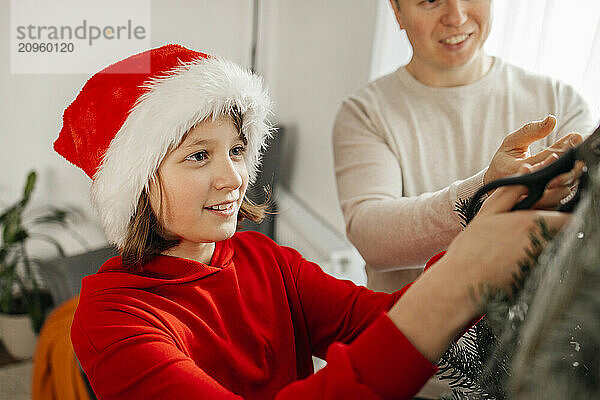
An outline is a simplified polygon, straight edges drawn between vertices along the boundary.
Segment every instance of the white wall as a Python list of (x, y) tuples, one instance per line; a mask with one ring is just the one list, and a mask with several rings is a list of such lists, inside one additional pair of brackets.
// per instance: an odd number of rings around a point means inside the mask
[(331, 132), (335, 115), (342, 99), (368, 81), (371, 65), (371, 55), (378, 2), (359, 0), (326, 0), (285, 1), (271, 0), (262, 2), (258, 69), (265, 77), (276, 105), (276, 113), (281, 125), (285, 127), (287, 144), (292, 144), (292, 151), (286, 154), (284, 162), (291, 165), (288, 179), (289, 189), (335, 230), (344, 236), (344, 222), (337, 200), (333, 167)]

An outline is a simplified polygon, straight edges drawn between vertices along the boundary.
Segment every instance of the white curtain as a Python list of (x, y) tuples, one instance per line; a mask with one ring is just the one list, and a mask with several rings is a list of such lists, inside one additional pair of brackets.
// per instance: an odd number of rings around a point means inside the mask
[[(600, 108), (600, 0), (495, 0), (493, 28), (485, 47), (487, 52), (519, 66), (551, 76), (571, 84), (586, 98), (598, 115)], [(397, 26), (391, 7), (388, 0), (378, 0), (379, 4), (371, 73), (371, 79), (392, 71), (410, 60), (411, 50), (405, 35)]]

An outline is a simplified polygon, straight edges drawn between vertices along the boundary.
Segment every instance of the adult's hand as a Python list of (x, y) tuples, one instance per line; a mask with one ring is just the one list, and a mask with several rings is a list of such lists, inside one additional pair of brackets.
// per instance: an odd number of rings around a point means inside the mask
[[(516, 174), (521, 166), (526, 163), (531, 165), (539, 163), (545, 160), (552, 154), (561, 155), (569, 148), (579, 144), (582, 140), (581, 135), (574, 133), (567, 135), (556, 142), (546, 149), (532, 156), (530, 154), (529, 146), (536, 141), (548, 136), (554, 129), (556, 125), (556, 118), (550, 114), (545, 120), (530, 122), (526, 124), (518, 130), (506, 136), (501, 145), (493, 157), (491, 161), (488, 169), (484, 175), (484, 184), (485, 184), (503, 177)], [(551, 188), (570, 185), (577, 177), (582, 167), (578, 167), (578, 169), (560, 175), (551, 182), (549, 186)]]
[[(578, 160), (573, 169), (556, 177), (549, 182), (542, 197), (532, 208), (537, 209), (555, 210), (560, 205), (562, 200), (571, 194), (572, 190), (574, 190), (577, 184), (582, 172), (584, 164)], [(520, 174), (527, 174), (543, 168), (556, 161), (560, 157), (555, 153), (551, 153), (545, 160), (533, 165), (526, 163), (522, 164), (519, 171)], [(527, 196), (523, 196), (521, 200)]]

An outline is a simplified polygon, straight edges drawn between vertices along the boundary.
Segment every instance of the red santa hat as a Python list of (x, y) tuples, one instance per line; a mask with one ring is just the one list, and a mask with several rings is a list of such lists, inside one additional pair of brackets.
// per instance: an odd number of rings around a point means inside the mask
[(76, 98), (66, 109), (63, 115), (63, 125), (58, 138), (54, 143), (54, 149), (66, 159), (83, 170), (93, 181), (91, 191), (92, 202), (97, 210), (109, 241), (122, 249), (130, 220), (136, 211), (139, 197), (154, 176), (167, 151), (180, 143), (187, 132), (199, 122), (228, 113), (235, 106), (243, 116), (243, 132), (249, 141), (245, 157), (251, 182), (255, 179), (260, 161), (260, 153), (271, 130), (267, 119), (272, 103), (259, 77), (233, 63), (176, 45), (167, 45), (162, 47), (146, 51), (117, 62), (92, 76), (86, 83)]

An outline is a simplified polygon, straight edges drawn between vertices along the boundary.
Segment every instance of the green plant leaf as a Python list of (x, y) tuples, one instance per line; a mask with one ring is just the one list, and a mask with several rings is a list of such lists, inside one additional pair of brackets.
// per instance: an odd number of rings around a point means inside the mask
[(8, 255), (8, 246), (4, 246), (4, 244), (1, 249), (0, 247), (0, 272), (4, 269), (5, 261)]
[(29, 201), (32, 192), (35, 186), (37, 175), (35, 171), (30, 171), (26, 179), (26, 182), (23, 191), (23, 197), (20, 203), (21, 207), (25, 207)]
[(4, 286), (1, 288), (0, 297), (0, 311), (3, 313), (8, 314), (10, 311), (11, 306), (12, 294), (8, 291), (6, 289), (5, 285), (1, 285)]
[(53, 208), (47, 213), (43, 215), (39, 216), (34, 219), (33, 223), (37, 225), (40, 224), (58, 224), (63, 226), (67, 223), (67, 219), (69, 216), (69, 212), (61, 209)]
[[(48, 212), (35, 218), (31, 223), (35, 225), (57, 225), (66, 229), (63, 231), (68, 234), (81, 245), (84, 249), (88, 250), (90, 245), (89, 244), (85, 237), (75, 230), (71, 228), (71, 224), (75, 221), (85, 219), (83, 212), (79, 209), (75, 207), (70, 207), (66, 209), (61, 209), (54, 207), (50, 207)], [(57, 250), (61, 253), (61, 250)]]
[(3, 264), (1, 269), (0, 270), (0, 280), (9, 275), (14, 274), (14, 271), (16, 267), (16, 262), (12, 259), (10, 263)]
[(0, 211), (0, 232), (2, 236), (0, 245), (0, 311), (7, 313), (26, 313), (30, 315), (34, 329), (38, 332), (44, 319), (48, 306), (52, 301), (49, 293), (41, 286), (35, 270), (40, 264), (36, 257), (29, 257), (26, 245), (30, 239), (39, 239), (52, 245), (61, 256), (65, 255), (63, 248), (57, 239), (48, 232), (38, 233), (35, 228), (44, 225), (53, 225), (66, 232), (72, 233), (70, 224), (78, 214), (77, 210), (63, 209), (46, 205), (39, 207), (39, 212), (27, 208), (36, 185), (37, 175), (34, 170), (27, 175), (21, 199)]
[(14, 268), (15, 270), (15, 265), (13, 265), (12, 268), (7, 268), (7, 270), (14, 271), (8, 274), (0, 280), (0, 310), (5, 313), (9, 313), (11, 309), (13, 295), (13, 291), (12, 291), (15, 279)]
[(10, 215), (14, 213), (18, 206), (14, 205), (5, 210), (1, 215), (0, 213), (0, 224), (4, 224), (6, 220), (10, 217)]
[(5, 221), (3, 232), (3, 243), (10, 245), (15, 243), (24, 241), (28, 237), (27, 233), (22, 225), (21, 221), (20, 212), (16, 209), (11, 213), (9, 213)]
[[(24, 244), (21, 244), (21, 252), (22, 256), (21, 259), (25, 274), (24, 277), (26, 280), (26, 282), (23, 282), (17, 277), (20, 283), (22, 282), (22, 290), (26, 291), (30, 289), (37, 292), (39, 288), (39, 284), (33, 271), (32, 266), (35, 262), (29, 256)], [(27, 283), (31, 283), (31, 287), (27, 287)]]

